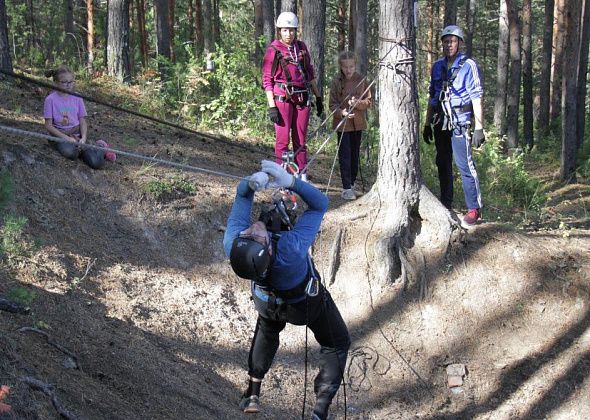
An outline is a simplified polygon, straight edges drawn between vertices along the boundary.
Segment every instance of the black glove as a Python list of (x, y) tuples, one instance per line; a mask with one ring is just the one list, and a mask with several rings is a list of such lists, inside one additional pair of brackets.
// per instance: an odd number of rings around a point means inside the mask
[(483, 131), (483, 129), (475, 129), (473, 133), (471, 139), (471, 141), (472, 147), (479, 148), (480, 148), (485, 141), (485, 135)]
[(267, 113), (269, 118), (273, 123), (277, 124), (279, 123), (281, 119), (279, 111), (277, 107), (276, 106), (274, 107), (269, 107)]
[(425, 125), (423, 131), (423, 140), (424, 140), (426, 144), (431, 144), (433, 138), (433, 134), (432, 129), (430, 125)]
[(317, 112), (316, 113), (319, 118), (323, 112), (324, 108), (323, 106), (323, 102), (321, 97), (317, 96), (316, 99), (316, 108)]

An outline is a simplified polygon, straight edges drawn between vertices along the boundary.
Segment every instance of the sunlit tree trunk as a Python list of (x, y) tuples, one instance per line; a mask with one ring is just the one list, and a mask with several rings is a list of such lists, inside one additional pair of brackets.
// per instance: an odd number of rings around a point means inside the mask
[(8, 33), (7, 18), (5, 4), (5, 0), (0, 0), (0, 69), (11, 72), (13, 71), (9, 45), (8, 38), (9, 40)]
[(443, 26), (445, 27), (449, 25), (455, 25), (457, 21), (457, 0), (445, 0), (444, 22)]
[(576, 108), (577, 112), (576, 124), (577, 142), (577, 149), (579, 150), (584, 140), (585, 125), (586, 97), (587, 90), (586, 85), (587, 80), (589, 47), (590, 41), (590, 0), (584, 0), (583, 18), (581, 22), (582, 27), (581, 31), (580, 52), (580, 63), (578, 71), (578, 84)]
[(137, 27), (138, 29), (139, 38), (140, 54), (143, 67), (147, 69), (148, 63), (148, 52), (147, 37), (146, 28), (145, 9), (144, 0), (136, 0)]
[(475, 32), (477, 10), (478, 8), (478, 0), (466, 0), (466, 25), (465, 30), (466, 34), (465, 47), (465, 51), (470, 58), (473, 54), (473, 36)]
[(565, 36), (565, 52), (564, 56), (568, 64), (564, 66), (562, 100), (561, 120), (562, 148), (562, 153), (560, 171), (560, 179), (564, 182), (576, 182), (576, 176), (577, 142), (576, 123), (577, 89), (580, 46), (580, 21), (582, 4), (581, 0), (568, 0), (564, 10)]
[(503, 136), (506, 132), (506, 109), (509, 59), (508, 61), (509, 49), (509, 29), (507, 4), (506, 0), (500, 0), (499, 30), (498, 41), (498, 53), (496, 79), (496, 93), (494, 107), (494, 123), (499, 135)]
[(94, 0), (86, 0), (87, 16), (87, 67), (89, 74), (92, 74), (94, 70)]
[(366, 75), (368, 67), (368, 41), (367, 37), (368, 17), (368, 0), (355, 0), (356, 11), (355, 12), (357, 16), (357, 22), (354, 49), (357, 59), (357, 71), (362, 75)]
[(523, 0), (522, 26), (523, 38), (522, 51), (523, 97), (522, 101), (523, 105), (523, 140), (528, 149), (532, 148), (534, 140), (533, 125), (533, 87), (532, 44), (533, 21), (532, 20), (532, 0)]
[(109, 16), (107, 58), (107, 70), (109, 75), (121, 82), (128, 83), (131, 81), (131, 77), (129, 57), (129, 7), (128, 0), (110, 0), (109, 5)]
[(550, 110), (550, 123), (552, 123), (559, 117), (561, 109), (562, 87), (562, 80), (564, 68), (564, 55), (565, 33), (565, 0), (555, 0), (555, 17), (553, 33), (553, 46), (554, 50), (552, 61), (551, 89)]
[(552, 44), (553, 36), (554, 4), (554, 0), (545, 0), (543, 39), (540, 61), (541, 72), (539, 84), (539, 108), (537, 124), (538, 138), (545, 136), (549, 125), (550, 97), (551, 73)]
[(303, 23), (302, 38), (309, 48), (315, 72), (315, 76), (320, 92), (323, 92), (324, 64), (325, 39), (326, 17), (326, 0), (303, 0), (302, 8), (305, 12), (303, 18)]
[(507, 97), (506, 124), (507, 122), (507, 141), (506, 145), (509, 149), (518, 147), (519, 142), (518, 135), (519, 112), (521, 80), (521, 64), (520, 25), (518, 15), (517, 5), (515, 0), (506, 0), (507, 5), (509, 21), (510, 55), (509, 86)]

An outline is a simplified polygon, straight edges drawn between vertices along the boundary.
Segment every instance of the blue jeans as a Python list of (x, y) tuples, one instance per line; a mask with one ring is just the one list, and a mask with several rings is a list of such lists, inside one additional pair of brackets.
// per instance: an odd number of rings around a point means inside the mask
[(475, 164), (473, 160), (470, 133), (468, 126), (459, 127), (451, 131), (441, 130), (441, 125), (435, 125), (434, 130), (435, 145), (437, 150), (436, 161), (438, 171), (441, 193), (441, 201), (444, 206), (450, 209), (452, 205), (453, 197), (453, 181), (452, 158), (453, 157), (461, 176), (466, 205), (470, 209), (478, 209), (483, 207), (480, 186)]

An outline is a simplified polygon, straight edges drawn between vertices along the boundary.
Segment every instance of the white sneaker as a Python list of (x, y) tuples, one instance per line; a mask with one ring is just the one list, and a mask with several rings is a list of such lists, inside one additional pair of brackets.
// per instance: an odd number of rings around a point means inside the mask
[(308, 182), (307, 174), (306, 173), (302, 173), (304, 174), (301, 174), (301, 180), (304, 182)]
[(354, 191), (351, 189), (344, 189), (342, 192), (341, 197), (345, 200), (354, 200), (356, 199), (356, 195)]

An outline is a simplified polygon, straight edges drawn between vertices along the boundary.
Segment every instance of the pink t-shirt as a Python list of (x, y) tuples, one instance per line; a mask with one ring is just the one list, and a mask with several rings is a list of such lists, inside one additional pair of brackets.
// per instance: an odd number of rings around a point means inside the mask
[(70, 129), (79, 125), (80, 118), (86, 117), (87, 114), (83, 100), (79, 97), (67, 94), (68, 95), (61, 95), (56, 92), (53, 92), (45, 98), (44, 107), (44, 118), (47, 119), (51, 118), (54, 126), (59, 129), (66, 130)]

